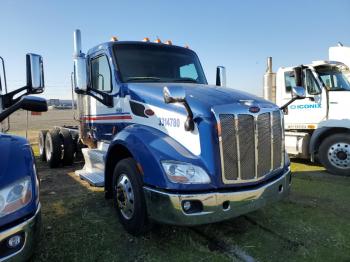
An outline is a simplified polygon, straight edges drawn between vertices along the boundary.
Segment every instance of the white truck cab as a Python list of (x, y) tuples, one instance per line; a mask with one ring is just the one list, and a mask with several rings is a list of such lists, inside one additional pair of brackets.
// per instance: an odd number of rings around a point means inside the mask
[(279, 68), (276, 74), (272, 72), (272, 63), (269, 58), (268, 69), (265, 75), (264, 93), (264, 97), (273, 101), (280, 106), (287, 103), (292, 97), (291, 89), (296, 86), (301, 86), (305, 88), (306, 99), (296, 100), (285, 109), (285, 138), (286, 150), (291, 156), (320, 161), (328, 171), (334, 174), (345, 175), (350, 175), (350, 115), (346, 107), (350, 100), (350, 85), (349, 78), (350, 72), (347, 65), (338, 61), (315, 61), (307, 65), (302, 65), (295, 67), (283, 67)]

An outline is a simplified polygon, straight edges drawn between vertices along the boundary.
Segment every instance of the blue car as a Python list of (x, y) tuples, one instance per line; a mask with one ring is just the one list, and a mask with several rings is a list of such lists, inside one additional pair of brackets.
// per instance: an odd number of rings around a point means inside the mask
[[(40, 227), (41, 213), (41, 208), (39, 196), (39, 180), (35, 164), (35, 159), (29, 143), (26, 139), (4, 133), (10, 128), (7, 122), (8, 116), (19, 109), (38, 112), (47, 111), (47, 107), (46, 100), (32, 96), (26, 96), (29, 94), (35, 94), (42, 93), (44, 89), (43, 64), (41, 56), (33, 54), (27, 54), (27, 85), (12, 92), (7, 93), (5, 70), (3, 59), (1, 58), (4, 73), (0, 79), (0, 190), (0, 261), (27, 261), (31, 256), (35, 245), (38, 241), (38, 235)], [(20, 92), (25, 94), (17, 96)]]

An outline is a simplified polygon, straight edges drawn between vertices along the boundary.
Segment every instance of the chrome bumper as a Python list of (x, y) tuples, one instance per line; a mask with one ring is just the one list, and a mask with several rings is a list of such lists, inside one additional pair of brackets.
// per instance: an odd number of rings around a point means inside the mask
[(38, 240), (40, 230), (41, 218), (41, 208), (40, 203), (34, 216), (25, 221), (20, 224), (1, 232), (0, 233), (0, 242), (1, 244), (9, 237), (16, 234), (23, 233), (24, 235), (24, 242), (19, 250), (15, 251), (4, 256), (0, 255), (0, 262), (5, 261), (27, 261), (31, 256), (34, 250), (35, 245)]
[[(144, 186), (144, 192), (147, 204), (148, 213), (151, 219), (159, 222), (178, 225), (196, 225), (212, 223), (228, 219), (242, 215), (258, 209), (269, 203), (275, 202), (280, 200), (288, 194), (290, 190), (291, 173), (289, 169), (282, 176), (275, 180), (258, 188), (234, 192), (221, 192), (190, 194), (177, 194), (167, 193), (149, 188)], [(202, 209), (200, 212), (188, 214), (183, 210), (182, 203), (187, 200), (196, 200), (202, 202)]]

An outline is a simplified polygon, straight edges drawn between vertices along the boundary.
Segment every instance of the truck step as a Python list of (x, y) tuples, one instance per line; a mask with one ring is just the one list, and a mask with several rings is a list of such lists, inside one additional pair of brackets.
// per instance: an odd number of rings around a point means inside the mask
[(104, 174), (105, 173), (96, 171), (97, 172), (86, 172), (83, 170), (80, 170), (76, 171), (76, 173), (82, 180), (86, 181), (92, 186), (99, 187), (103, 187), (104, 185)]
[(75, 171), (76, 176), (77, 175), (83, 180), (87, 181), (91, 186), (102, 187), (104, 186), (104, 159), (106, 151), (99, 149), (93, 149), (83, 148), (82, 151), (84, 157), (85, 163), (83, 169)]

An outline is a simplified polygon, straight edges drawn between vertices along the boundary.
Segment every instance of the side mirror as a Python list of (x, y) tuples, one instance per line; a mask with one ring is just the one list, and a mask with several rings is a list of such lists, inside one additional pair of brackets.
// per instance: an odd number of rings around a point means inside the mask
[(303, 70), (302, 66), (298, 66), (298, 67), (293, 68), (295, 79), (296, 86), (301, 87), (305, 86), (303, 84)]
[(296, 86), (292, 88), (292, 94), (293, 98), (300, 99), (304, 99), (306, 96), (306, 92), (304, 87), (298, 86)]
[(182, 103), (184, 106), (187, 112), (187, 118), (185, 122), (184, 127), (186, 131), (192, 131), (194, 130), (194, 126), (193, 113), (189, 105), (186, 100), (186, 94), (185, 89), (179, 86), (173, 86), (171, 87), (164, 87), (163, 90), (163, 95), (165, 103), (169, 104), (170, 103)]
[(173, 86), (171, 87), (164, 87), (163, 90), (163, 95), (165, 103), (169, 104), (167, 103), (185, 102), (186, 93), (185, 92), (184, 88), (183, 88), (179, 86)]
[(1, 122), (10, 115), (14, 112), (19, 109), (22, 109), (37, 112), (43, 112), (48, 110), (46, 109), (48, 109), (46, 100), (42, 98), (31, 96), (22, 96), (19, 101), (15, 103), (5, 110), (0, 113), (0, 122)]
[(25, 96), (18, 102), (20, 103), (20, 107), (21, 109), (35, 112), (44, 112), (48, 110), (47, 101), (43, 98), (36, 97), (32, 96)]
[(226, 68), (222, 66), (218, 66), (216, 72), (216, 86), (219, 86), (226, 87)]
[(36, 54), (27, 54), (26, 56), (27, 80), (27, 88), (29, 88), (29, 93), (36, 93), (34, 94), (42, 93), (44, 90), (44, 77), (43, 64), (43, 60), (41, 56)]

